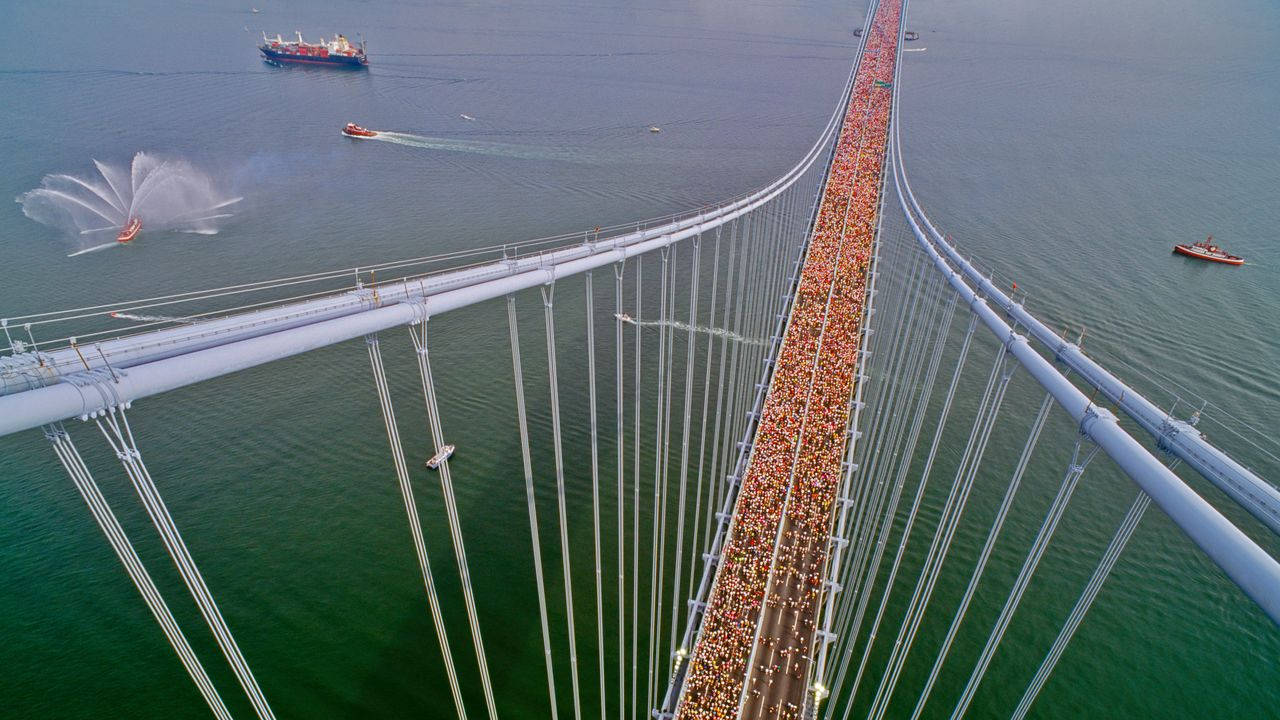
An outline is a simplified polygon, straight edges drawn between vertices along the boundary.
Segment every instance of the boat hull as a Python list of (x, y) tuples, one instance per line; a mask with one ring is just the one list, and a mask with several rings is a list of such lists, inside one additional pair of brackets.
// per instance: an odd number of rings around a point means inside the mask
[(1223, 257), (1200, 251), (1194, 248), (1184, 245), (1175, 245), (1173, 249), (1174, 253), (1202, 260), (1235, 266), (1239, 266), (1244, 264), (1244, 259), (1239, 257), (1233, 256)]
[(318, 65), (332, 67), (356, 69), (366, 68), (368, 59), (360, 55), (353, 55), (331, 54), (327, 56), (311, 55), (299, 55), (277, 51), (268, 46), (260, 46), (259, 48), (264, 58), (272, 62), (298, 64)]
[(116, 239), (117, 243), (124, 244), (133, 240), (139, 234), (141, 227), (141, 221), (135, 218), (130, 220), (122, 230), (117, 235)]

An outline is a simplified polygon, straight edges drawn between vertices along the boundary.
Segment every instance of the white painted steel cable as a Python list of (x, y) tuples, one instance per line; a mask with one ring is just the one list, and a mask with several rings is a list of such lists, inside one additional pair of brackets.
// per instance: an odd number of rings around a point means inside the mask
[[(482, 633), (480, 628), (474, 593), (457, 506), (457, 501), (451, 477), (452, 469), (448, 457), (444, 457), (436, 468), (440, 480), (451, 539), (459, 572), (465, 607), (474, 647), (487, 711), (491, 720), (497, 720), (497, 711)], [(428, 418), (428, 422), (434, 448), (437, 453), (446, 445), (429, 355), (427, 324), (425, 320), (416, 327), (410, 326), (410, 334), (414, 345)]]
[(660, 472), (662, 486), (659, 530), (657, 542), (658, 556), (657, 614), (658, 622), (655, 632), (656, 643), (653, 664), (655, 675), (654, 693), (649, 706), (655, 710), (658, 706), (658, 694), (662, 689), (662, 669), (665, 665), (661, 648), (663, 620), (665, 615), (664, 591), (667, 574), (666, 568), (668, 531), (667, 523), (669, 506), (671, 443), (671, 421), (672, 397), (675, 384), (674, 371), (675, 330), (673, 321), (677, 310), (676, 306), (678, 267), (676, 261), (679, 245), (673, 244), (668, 247), (671, 260), (671, 276), (668, 285), (668, 321), (660, 330), (666, 334), (666, 361), (665, 394), (661, 407), (662, 446)]
[(98, 416), (95, 421), (100, 431), (119, 459), (153, 523), (159, 532), (165, 547), (197, 604), (238, 681), (261, 720), (274, 720), (274, 715), (194, 561), (155, 485), (152, 477), (143, 462), (125, 413), (126, 407), (121, 405)]
[(597, 639), (598, 671), (600, 714), (602, 720), (607, 717), (607, 705), (605, 663), (601, 543), (600, 521), (599, 456), (599, 438), (597, 412), (597, 388), (595, 352), (595, 328), (593, 274), (588, 271), (585, 276), (586, 340), (587, 344), (590, 429), (590, 444), (592, 491), (592, 501)]
[(633, 449), (632, 455), (633, 467), (633, 518), (632, 569), (631, 676), (629, 713), (628, 717), (637, 718), (638, 695), (639, 613), (640, 556), (641, 446), (642, 364), (642, 328), (639, 323), (643, 317), (643, 271), (643, 256), (637, 256), (635, 264), (635, 307), (634, 360)]
[(1027, 713), (1095, 599), (1152, 501), (1149, 496), (1140, 491), (1108, 546), (1101, 561), (1065, 623), (1046, 657), (1042, 662), (1012, 715), (1012, 720), (1022, 720)]
[(985, 452), (1013, 372), (1018, 366), (1010, 360), (1002, 347), (997, 357), (1000, 372), (997, 385), (981, 417), (982, 426), (977, 437), (977, 442), (970, 454), (958, 494), (946, 524), (946, 529), (916, 608), (912, 624), (900, 641), (896, 658), (891, 660), (892, 672), (883, 677), (873, 702), (873, 720), (882, 720), (887, 710), (901, 672), (912, 647), (916, 634), (925, 614), (942, 568), (945, 562)]
[(942, 643), (936, 654), (929, 676), (918, 698), (910, 720), (916, 720), (920, 717), (969, 607), (1012, 505), (1026, 469), (1037, 444), (1053, 403), (1052, 395), (1046, 393), (1034, 421), (1012, 476), (977, 560), (970, 579)]
[[(885, 372), (888, 379), (881, 387), (883, 393), (877, 402), (877, 408), (891, 413), (888, 418), (875, 423), (873, 444), (869, 444), (871, 459), (860, 479), (865, 487), (861, 500), (868, 501), (859, 506), (853, 530), (856, 541), (851, 568), (859, 579), (864, 576), (863, 570), (873, 553), (883, 550), (883, 545), (873, 546), (872, 539), (879, 536), (883, 542), (883, 532), (877, 533), (877, 527), (892, 527), (897, 490), (887, 481), (896, 475), (895, 466), (908, 466), (912, 456), (898, 451), (910, 413), (910, 394), (916, 387), (917, 372), (905, 372), (904, 367), (918, 368), (923, 360), (923, 345), (911, 342), (919, 304), (926, 292), (922, 287), (910, 294), (909, 308), (892, 328), (893, 345)], [(855, 593), (861, 594), (863, 585), (875, 577), (874, 571), (867, 571), (868, 580), (855, 584)], [(917, 268), (915, 278), (921, 277), (922, 266)], [(892, 509), (882, 513), (887, 501)], [(900, 401), (899, 392), (907, 395)], [(912, 280), (913, 287), (921, 281)], [(939, 289), (930, 285), (932, 292)], [(937, 309), (934, 302), (931, 311)]]
[[(858, 586), (863, 595), (869, 594), (872, 581), (878, 574), (883, 551), (887, 544), (907, 475), (915, 450), (941, 362), (945, 341), (950, 329), (954, 314), (955, 298), (953, 293), (951, 301), (946, 304), (941, 320), (934, 331), (935, 337), (932, 351), (927, 356), (929, 360), (916, 402), (916, 408), (904, 448), (898, 452), (899, 466), (888, 503), (883, 515), (878, 538), (868, 563), (867, 578)], [(914, 388), (926, 355), (923, 350), (927, 345), (927, 332), (934, 324), (931, 316), (923, 326), (919, 347), (919, 356), (914, 362), (913, 379), (909, 386)], [(848, 633), (856, 639), (857, 626), (851, 626)], [(849, 568), (856, 570), (860, 568), (860, 564), (851, 563)], [(837, 537), (845, 537), (838, 530)], [(937, 303), (940, 299), (935, 297), (932, 302)]]
[[(680, 475), (676, 516), (675, 566), (672, 575), (672, 601), (669, 656), (675, 657), (681, 610), (684, 603), (681, 594), (682, 569), (684, 557), (684, 532), (687, 524), (686, 511), (693, 384), (696, 333), (688, 332), (686, 353), (683, 412), (681, 436)], [(689, 300), (689, 325), (697, 328), (698, 291), (700, 275), (701, 248), (700, 235), (691, 240), (693, 255)], [(694, 519), (695, 528), (699, 519), (695, 514)]]
[(962, 693), (951, 715), (952, 720), (957, 720), (965, 715), (992, 659), (1043, 555), (1047, 548), (1086, 467), (1100, 449), (1090, 441), (1090, 447), (1082, 461), (1080, 457), (1083, 436), (1079, 436), (1072, 457), (1061, 486), (1050, 507), (988, 638)]
[(523, 372), (515, 300), (514, 295), (507, 298), (507, 311), (519, 433), (520, 437), (522, 466), (525, 484), (540, 623), (549, 700), (552, 720), (558, 720), (558, 702), (554, 678), (554, 666), (551, 645), (540, 535), (536, 506), (536, 495), (534, 486)]
[[(700, 553), (706, 552), (710, 542), (710, 538), (703, 538), (703, 543), (698, 543), (703, 525), (702, 500), (705, 490), (709, 493), (713, 485), (714, 469), (710, 477), (704, 475), (706, 456), (706, 443), (711, 381), (716, 334), (708, 332), (699, 428), (699, 448), (697, 452), (696, 495), (693, 516), (693, 537), (690, 544), (692, 559), (689, 569), (688, 584), (692, 592), (695, 586), (697, 559)], [(707, 326), (714, 330), (719, 276), (721, 240), (721, 228), (717, 228), (713, 255), (712, 280)], [(714, 497), (708, 496), (708, 509), (705, 520), (708, 533), (714, 512)]]
[(167, 604), (141, 560), (66, 430), (60, 425), (45, 428), (46, 434), (59, 460), (71, 478), (82, 498), (153, 615), (210, 709), (219, 720), (231, 720), (232, 716), (171, 612)]
[(618, 706), (619, 720), (625, 720), (627, 710), (626, 699), (626, 674), (625, 670), (626, 644), (625, 613), (626, 609), (625, 538), (625, 472), (624, 371), (623, 296), (624, 262), (613, 265), (615, 306), (615, 395), (617, 506), (617, 583), (618, 641), (617, 649), (618, 667)]
[[(1000, 373), (1004, 352), (999, 350), (993, 362), (986, 387), (976, 409), (974, 422), (954, 479), (943, 507), (929, 548), (899, 630), (881, 685), (893, 666), (893, 661), (915, 616), (920, 596), (932, 576), (932, 570), (950, 516), (960, 494), (965, 468), (983, 424), (983, 419)], [(943, 428), (949, 415), (949, 408), (944, 401), (944, 412), (940, 416), (931, 447), (921, 472), (916, 496), (891, 567), (851, 688), (851, 696), (856, 697), (864, 673), (904, 554), (911, 537), (914, 524), (932, 470)], [(957, 376), (966, 358), (972, 333), (968, 331), (957, 365)]]
[(543, 301), (553, 437), (559, 525), (563, 576), (570, 657), (571, 680), (575, 720), (582, 719), (573, 597), (567, 510), (564, 458), (562, 441), (553, 303), (554, 285), (547, 285), (540, 290)]
[(656, 415), (654, 475), (653, 488), (653, 516), (651, 548), (650, 599), (647, 660), (648, 682), (645, 698), (646, 708), (654, 708), (655, 677), (657, 658), (656, 645), (658, 598), (661, 591), (659, 581), (660, 571), (660, 540), (662, 533), (660, 511), (664, 504), (662, 492), (662, 466), (663, 446), (662, 439), (665, 371), (667, 335), (664, 324), (668, 321), (667, 306), (669, 275), (669, 249), (665, 248), (661, 251), (660, 300), (659, 320), (658, 383), (657, 393), (658, 407)]
[(429, 608), (439, 644), (454, 705), (459, 718), (465, 720), (466, 713), (448, 639), (426, 547), (420, 518), (418, 513), (398, 427), (395, 417), (380, 349), (380, 342), (377, 336), (369, 336), (366, 340), (368, 352), (400, 490), (405, 507), (412, 537), (429, 604)]

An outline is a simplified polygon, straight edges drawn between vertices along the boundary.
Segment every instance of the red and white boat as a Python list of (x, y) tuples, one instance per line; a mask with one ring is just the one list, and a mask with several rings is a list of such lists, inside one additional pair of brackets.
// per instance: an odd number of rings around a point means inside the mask
[(1242, 257), (1231, 255), (1214, 243), (1211, 234), (1207, 240), (1191, 244), (1179, 244), (1174, 246), (1173, 252), (1179, 254), (1203, 260), (1237, 266), (1243, 265), (1245, 261)]
[(116, 240), (120, 243), (127, 243), (134, 239), (138, 234), (141, 228), (142, 222), (140, 218), (135, 216), (130, 218), (126, 224), (117, 235)]
[(343, 135), (355, 138), (369, 138), (376, 137), (378, 133), (353, 123), (347, 123), (345, 127), (341, 131)]

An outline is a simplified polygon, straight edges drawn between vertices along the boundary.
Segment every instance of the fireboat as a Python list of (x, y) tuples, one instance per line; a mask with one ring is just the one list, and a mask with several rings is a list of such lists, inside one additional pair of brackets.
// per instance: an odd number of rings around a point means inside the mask
[(1236, 266), (1243, 265), (1245, 261), (1242, 257), (1229, 254), (1225, 250), (1214, 243), (1211, 234), (1206, 241), (1197, 242), (1189, 245), (1185, 244), (1176, 244), (1172, 252), (1207, 261), (1221, 263)]
[(142, 223), (141, 219), (135, 216), (130, 218), (126, 224), (119, 232), (116, 237), (117, 242), (122, 243), (127, 243), (134, 239), (140, 231)]
[(376, 137), (378, 133), (353, 123), (347, 123), (341, 131), (343, 135), (355, 138), (369, 138)]

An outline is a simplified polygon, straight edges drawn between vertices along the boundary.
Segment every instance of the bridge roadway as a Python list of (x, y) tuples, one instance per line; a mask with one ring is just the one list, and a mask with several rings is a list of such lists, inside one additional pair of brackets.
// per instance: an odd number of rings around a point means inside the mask
[(694, 650), (685, 697), (677, 713), (680, 718), (799, 718), (806, 700), (836, 496), (858, 361), (858, 337), (885, 155), (901, 9), (900, 0), (883, 0), (877, 9), (858, 69), (797, 294), (744, 481), (734, 523), (699, 644)]

